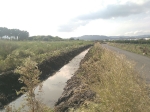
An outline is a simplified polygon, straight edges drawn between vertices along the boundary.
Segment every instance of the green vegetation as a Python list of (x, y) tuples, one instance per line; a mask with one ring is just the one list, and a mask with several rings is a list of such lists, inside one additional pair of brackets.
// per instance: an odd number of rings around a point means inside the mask
[(120, 48), (125, 50), (139, 54), (140, 54), (150, 57), (150, 44), (146, 44), (144, 43), (142, 44), (138, 43), (140, 44), (130, 43), (122, 43), (124, 42), (120, 43), (116, 42), (118, 43), (110, 43), (110, 45)]
[(28, 38), (28, 40), (41, 41), (62, 41), (63, 39), (59, 37), (58, 36), (54, 37), (50, 35), (46, 36), (33, 36)]
[(29, 32), (25, 31), (22, 31), (18, 29), (9, 29), (5, 27), (0, 27), (0, 39), (4, 38), (2, 39), (6, 38), (4, 39), (8, 39), (13, 40), (11, 39), (20, 40), (26, 40), (29, 36)]
[(61, 53), (65, 53), (72, 50), (86, 45), (91, 44), (91, 42), (83, 41), (55, 41), (51, 42), (39, 41), (10, 41), (0, 40), (0, 73), (5, 72), (11, 70), (13, 70), (18, 66), (22, 65), (23, 62), (26, 58), (31, 57), (31, 59), (39, 64), (40, 63), (44, 60), (48, 58), (50, 58), (54, 56), (60, 55)]
[(29, 37), (29, 32), (20, 30), (18, 29), (9, 29), (5, 27), (0, 27), (0, 39), (3, 40), (15, 40), (22, 41), (23, 39), (23, 41), (27, 40), (34, 41), (59, 41), (63, 40), (63, 39), (57, 36), (55, 37), (50, 35), (44, 36), (45, 35), (41, 36), (42, 35), (37, 36), (33, 36)]
[(96, 43), (94, 47), (89, 51), (81, 65), (79, 72), (78, 71), (77, 76), (81, 78), (83, 82), (83, 83), (87, 84), (90, 88), (92, 90), (96, 92), (96, 98), (92, 101), (85, 101), (77, 110), (76, 108), (76, 112), (149, 112), (150, 110), (150, 101), (148, 87), (149, 87), (143, 80), (139, 78), (138, 74), (134, 71), (134, 64), (127, 60), (123, 55), (119, 55), (107, 49), (101, 47), (100, 43)]

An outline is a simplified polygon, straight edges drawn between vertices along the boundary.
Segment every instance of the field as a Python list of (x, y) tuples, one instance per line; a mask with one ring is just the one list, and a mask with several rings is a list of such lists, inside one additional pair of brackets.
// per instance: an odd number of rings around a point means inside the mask
[(150, 86), (146, 85), (145, 81), (140, 79), (138, 75), (134, 70), (134, 66), (135, 65), (130, 62), (122, 55), (115, 54), (115, 53), (107, 49), (102, 48), (98, 42), (89, 52), (82, 63), (77, 75), (82, 81), (83, 83), (89, 85), (90, 89), (96, 92), (96, 96), (97, 97), (92, 100), (88, 100), (83, 103), (78, 109), (74, 110), (76, 112), (124, 112), (149, 112), (150, 110), (150, 104), (149, 91), (146, 89)]
[(44, 60), (51, 57), (56, 56), (62, 53), (65, 53), (72, 50), (83, 46), (89, 44), (91, 44), (91, 42), (85, 41), (54, 41), (50, 42), (42, 41), (8, 41), (0, 40), (0, 73), (12, 70), (14, 70), (16, 67), (21, 65), (23, 61), (24, 60), (29, 57), (34, 61), (38, 63), (38, 64), (42, 62)]
[(150, 44), (142, 44), (138, 43), (140, 44), (128, 43), (110, 43), (110, 45), (120, 48), (125, 50), (139, 54), (144, 55), (148, 57), (150, 57)]
[[(149, 85), (146, 84), (144, 79), (141, 79), (138, 74), (134, 70), (134, 64), (126, 59), (124, 55), (120, 55), (116, 53), (104, 48), (97, 42), (89, 51), (88, 53), (82, 61), (79, 69), (74, 76), (77, 77), (81, 85), (72, 91), (73, 91), (70, 96), (73, 94), (76, 96), (79, 96), (76, 94), (80, 93), (81, 97), (77, 103), (73, 102), (69, 102), (70, 106), (75, 105), (75, 107), (79, 101), (80, 103), (79, 107), (75, 109), (70, 107), (69, 110), (75, 112), (149, 112), (150, 110)], [(1, 62), (5, 63), (9, 60), (7, 64), (13, 65), (9, 62), (11, 61), (14, 63), (13, 66), (4, 66), (8, 69), (0, 70), (3, 72), (8, 70), (15, 69), (16, 66), (20, 66), (23, 62), (23, 61), (29, 57), (35, 62), (40, 63), (44, 60), (50, 57), (59, 55), (64, 52), (67, 52), (71, 50), (91, 43), (92, 42), (78, 41), (71, 41), (49, 42), (8, 42), (4, 41), (0, 44), (4, 48), (0, 50), (1, 54)], [(83, 94), (89, 90), (93, 91), (97, 95), (83, 102)], [(70, 81), (69, 86), (73, 86)], [(77, 84), (74, 82), (72, 82), (72, 84)], [(66, 101), (64, 105), (68, 104)], [(34, 65), (32, 69), (35, 69)]]

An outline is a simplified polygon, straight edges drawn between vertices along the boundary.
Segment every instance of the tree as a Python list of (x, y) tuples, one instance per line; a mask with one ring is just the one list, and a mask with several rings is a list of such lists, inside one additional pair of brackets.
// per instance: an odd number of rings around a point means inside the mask
[(75, 39), (71, 37), (69, 40), (75, 40)]
[(29, 36), (29, 32), (25, 31), (22, 31), (18, 29), (9, 29), (4, 27), (0, 27), (0, 38), (1, 38), (5, 36), (8, 38), (12, 39), (14, 37), (16, 39), (22, 40), (26, 40)]

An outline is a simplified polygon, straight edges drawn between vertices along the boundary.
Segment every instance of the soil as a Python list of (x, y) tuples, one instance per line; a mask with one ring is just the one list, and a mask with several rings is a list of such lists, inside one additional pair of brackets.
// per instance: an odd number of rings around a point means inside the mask
[[(86, 101), (92, 100), (96, 97), (96, 93), (89, 88), (88, 84), (84, 83), (82, 79), (78, 76), (78, 73), (82, 72), (80, 70), (81, 66), (80, 67), (73, 77), (67, 81), (67, 85), (65, 86), (64, 91), (61, 96), (55, 104), (55, 111), (58, 112), (69, 112), (70, 108), (72, 110), (73, 108), (73, 110), (77, 108)], [(87, 53), (83, 60), (82, 60), (80, 64), (84, 63), (84, 61), (85, 61), (89, 58), (90, 54), (91, 53)]]
[[(1, 75), (0, 76), (0, 108), (3, 108), (4, 105), (6, 105), (12, 101), (19, 97), (18, 95), (17, 97), (16, 91), (19, 91), (21, 87), (25, 86), (25, 85), (21, 83), (20, 84), (18, 80), (20, 76), (19, 74), (15, 74), (12, 69), (12, 71), (6, 72)], [(88, 46), (81, 47), (72, 51), (71, 51), (67, 53), (63, 53), (58, 56), (54, 57), (52, 57), (44, 61), (38, 65), (39, 70), (43, 73), (40, 75), (40, 79), (41, 81), (45, 80), (50, 76), (52, 75), (57, 71), (64, 65), (70, 61), (72, 59), (78, 54), (82, 52), (84, 50), (90, 47), (92, 45), (86, 45)]]

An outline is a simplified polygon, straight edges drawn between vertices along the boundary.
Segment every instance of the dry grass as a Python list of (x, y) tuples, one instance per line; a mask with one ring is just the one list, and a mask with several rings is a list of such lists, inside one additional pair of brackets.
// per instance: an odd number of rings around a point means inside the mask
[(126, 59), (123, 55), (119, 55), (107, 49), (102, 48), (98, 42), (90, 51), (88, 55), (91, 56), (84, 61), (81, 66), (81, 71), (78, 75), (80, 76), (78, 77), (82, 77), (83, 81), (89, 85), (91, 89), (97, 93), (97, 95), (94, 101), (86, 101), (81, 107), (76, 110), (76, 112), (150, 112), (150, 99), (148, 93), (148, 85), (144, 84), (146, 83), (140, 79), (137, 74), (133, 69), (134, 65)]
[(108, 43), (111, 45), (125, 50), (139, 54), (144, 55), (148, 57), (150, 57), (150, 44), (135, 44), (121, 43)]

